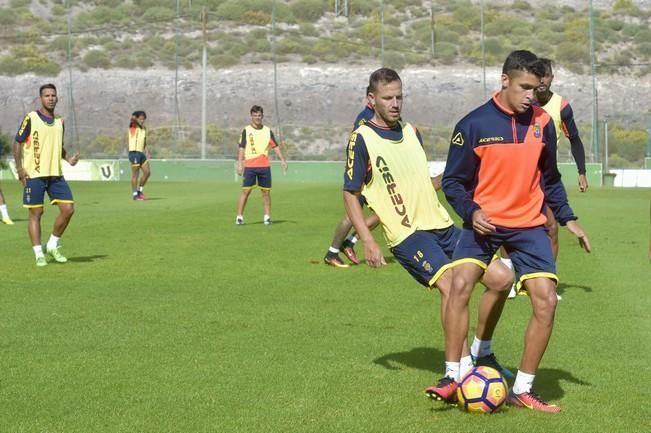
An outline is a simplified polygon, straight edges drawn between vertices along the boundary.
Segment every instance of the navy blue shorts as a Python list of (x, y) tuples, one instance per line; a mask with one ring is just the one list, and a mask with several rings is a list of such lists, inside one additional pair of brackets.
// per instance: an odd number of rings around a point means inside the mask
[(243, 183), (242, 187), (246, 189), (252, 188), (257, 185), (261, 189), (266, 190), (270, 190), (272, 185), (271, 178), (271, 167), (261, 167), (259, 168), (244, 168), (243, 177)]
[(512, 260), (519, 288), (526, 279), (544, 277), (549, 278), (557, 282), (556, 266), (547, 232), (543, 226), (524, 229), (513, 229), (498, 227), (496, 233), (484, 236), (478, 234), (473, 230), (464, 227), (453, 256), (454, 264), (469, 262), (477, 264), (485, 270), (499, 247), (503, 245)]
[(65, 203), (74, 203), (72, 193), (68, 185), (63, 176), (46, 177), (27, 178), (23, 193), (23, 206), (28, 208), (43, 207), (44, 203), (44, 196), (46, 191), (50, 199), (50, 204)]
[(129, 151), (128, 156), (129, 160), (132, 166), (134, 166), (138, 167), (143, 165), (147, 160), (147, 158), (144, 152), (134, 151)]
[(450, 267), (452, 255), (455, 249), (461, 231), (453, 226), (438, 230), (419, 230), (413, 233), (399, 244), (391, 249), (394, 256), (403, 267), (421, 284), (427, 287), (432, 287), (440, 276)]

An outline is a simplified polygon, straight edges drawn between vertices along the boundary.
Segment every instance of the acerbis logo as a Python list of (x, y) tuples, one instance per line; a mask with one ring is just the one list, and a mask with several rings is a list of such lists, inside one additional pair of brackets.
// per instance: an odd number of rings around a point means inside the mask
[(406, 227), (411, 227), (406, 207), (404, 204), (402, 196), (397, 190), (397, 186), (386, 161), (382, 156), (378, 156), (375, 163), (376, 167), (382, 175), (382, 178), (386, 186), (386, 189), (394, 206), (395, 211), (402, 219), (401, 224)]
[(356, 132), (353, 132), (350, 137), (348, 145), (348, 152), (346, 168), (346, 174), (351, 181), (353, 177), (354, 155), (354, 150), (357, 134)]
[(500, 142), (504, 142), (504, 137), (498, 136), (496, 137), (484, 137), (479, 139), (478, 144), (496, 143)]
[(451, 143), (459, 146), (463, 146), (464, 142), (463, 136), (462, 136), (461, 132), (457, 132), (457, 134), (455, 134), (451, 141)]

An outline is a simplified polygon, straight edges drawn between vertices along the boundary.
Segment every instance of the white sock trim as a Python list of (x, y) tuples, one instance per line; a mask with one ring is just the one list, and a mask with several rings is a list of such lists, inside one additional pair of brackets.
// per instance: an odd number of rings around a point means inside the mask
[(518, 370), (512, 390), (514, 394), (520, 394), (526, 392), (530, 392), (532, 388), (533, 382), (535, 378), (535, 374), (531, 374), (525, 373), (519, 370)]

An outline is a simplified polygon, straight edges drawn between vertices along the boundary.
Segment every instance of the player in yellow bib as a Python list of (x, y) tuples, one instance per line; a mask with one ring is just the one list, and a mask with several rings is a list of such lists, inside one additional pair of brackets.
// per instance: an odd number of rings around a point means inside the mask
[[(129, 150), (128, 157), (131, 165), (132, 173), (131, 181), (132, 195), (133, 200), (141, 201), (145, 200), (144, 191), (144, 187), (148, 180), (151, 174), (149, 160), (149, 152), (147, 148), (147, 131), (143, 124), (147, 117), (145, 111), (136, 111), (132, 113), (128, 133), (128, 142)], [(139, 176), (142, 170), (142, 177)]]
[(252, 188), (259, 187), (262, 194), (264, 211), (263, 224), (268, 225), (272, 224), (271, 215), (271, 166), (267, 150), (272, 149), (280, 160), (284, 171), (287, 171), (287, 163), (269, 127), (263, 125), (263, 107), (255, 105), (250, 108), (251, 123), (243, 129), (239, 144), (237, 170), (238, 175), (243, 176), (242, 191), (240, 195), (235, 223), (239, 225), (244, 224), (244, 210)]
[(60, 251), (59, 242), (74, 212), (74, 202), (71, 190), (63, 177), (62, 166), (62, 158), (74, 167), (79, 159), (78, 155), (68, 155), (63, 147), (64, 127), (63, 119), (55, 115), (54, 111), (58, 101), (56, 87), (52, 84), (46, 84), (40, 87), (39, 93), (42, 106), (39, 110), (28, 113), (21, 124), (15, 138), (14, 151), (14, 158), (19, 179), (24, 186), (23, 197), (23, 206), (27, 208), (29, 213), (28, 230), (36, 260), (36, 265), (40, 267), (48, 264), (41, 243), (41, 219), (43, 212), (44, 196), (47, 191), (51, 204), (58, 205), (59, 213), (54, 222), (52, 233), (46, 245), (46, 254), (60, 264), (68, 261)]
[[(418, 131), (408, 123), (401, 122), (402, 83), (398, 74), (391, 69), (381, 68), (371, 74), (369, 99), (376, 113), (371, 119), (352, 133), (347, 150), (348, 159), (344, 175), (344, 202), (346, 210), (364, 245), (364, 252), (367, 264), (372, 267), (382, 267), (385, 263), (383, 253), (365, 222), (358, 196), (363, 195), (369, 206), (379, 218), (386, 242), (397, 261), (422, 285), (439, 290), (441, 296), (440, 315), (443, 324), (453, 277), (450, 267), (452, 255), (460, 232), (439, 200), (430, 178), (428, 163)], [(507, 291), (513, 280), (511, 272), (499, 261), (494, 261), (488, 268), (482, 281), (488, 289), (481, 297), (476, 336), (471, 347), (465, 349), (462, 371), (469, 370), (473, 364), (471, 355), (475, 356), (477, 364), (490, 365), (513, 377), (512, 373), (498, 365), (491, 348), (492, 335), (506, 300)], [(427, 388), (428, 396), (435, 397)]]

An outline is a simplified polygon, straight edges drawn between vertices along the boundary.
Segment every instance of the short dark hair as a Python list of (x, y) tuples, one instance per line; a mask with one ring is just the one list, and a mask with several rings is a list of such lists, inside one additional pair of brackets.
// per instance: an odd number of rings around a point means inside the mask
[(545, 71), (545, 75), (552, 75), (552, 62), (550, 59), (546, 58), (539, 58), (539, 59), (543, 66)]
[(39, 92), (39, 96), (41, 96), (44, 90), (47, 89), (51, 89), (57, 92), (56, 86), (55, 85), (51, 83), (48, 83), (41, 86), (40, 85)]
[(250, 110), (250, 114), (257, 113), (259, 113), (264, 114), (263, 109), (261, 106), (257, 105), (253, 105)]
[(542, 79), (545, 74), (545, 69), (540, 59), (533, 53), (527, 50), (516, 50), (509, 54), (506, 59), (503, 66), (502, 73), (508, 75), (514, 71), (526, 72), (531, 73)]
[(136, 126), (140, 127), (137, 122), (136, 119), (141, 116), (144, 116), (145, 120), (147, 117), (145, 111), (139, 110), (137, 110), (132, 113), (129, 125), (130, 128), (136, 127)]
[(401, 81), (401, 78), (395, 70), (388, 68), (380, 68), (373, 72), (370, 77), (369, 80), (368, 90), (367, 94), (374, 92), (377, 88), (378, 83), (382, 82), (387, 83), (397, 81)]

